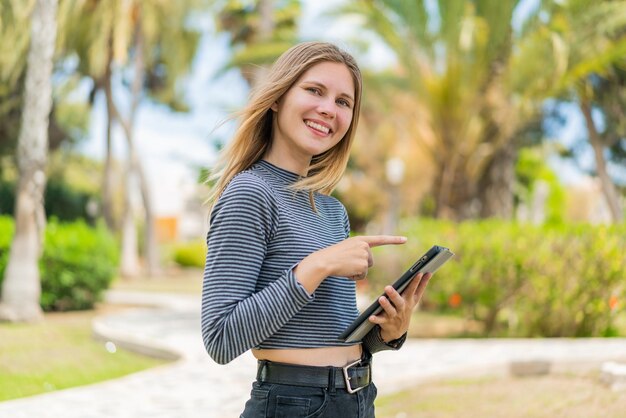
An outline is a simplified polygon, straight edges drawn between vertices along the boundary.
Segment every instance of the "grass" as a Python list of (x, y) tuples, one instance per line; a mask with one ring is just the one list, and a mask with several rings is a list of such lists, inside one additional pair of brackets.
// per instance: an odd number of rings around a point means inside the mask
[[(108, 380), (163, 364), (165, 361), (147, 357), (117, 348), (114, 353), (108, 352), (104, 342), (93, 340), (91, 322), (95, 316), (125, 308), (117, 306), (98, 305), (97, 310), (60, 313), (46, 313), (44, 322), (36, 324), (20, 324), (0, 323), (0, 397), (1, 401), (39, 394), (55, 390), (79, 386)], [(139, 278), (131, 280), (116, 279), (111, 288), (119, 290), (157, 292), (169, 292), (185, 294), (200, 294), (202, 283), (202, 269), (169, 269), (163, 276), (152, 278)]]
[(0, 401), (48, 392), (54, 390), (89, 384), (119, 377), (142, 370), (164, 364), (164, 361), (150, 358), (119, 349), (112, 352), (107, 351), (104, 342), (97, 341), (92, 338), (91, 322), (94, 316), (119, 308), (101, 307), (93, 311), (46, 314), (45, 322), (34, 324), (0, 324)]
[(376, 402), (377, 418), (437, 418), (452, 417), (475, 418), (481, 417), (538, 418), (558, 417), (579, 418), (614, 418), (623, 417), (626, 410), (626, 391), (617, 392), (599, 383), (598, 366), (584, 371), (572, 366), (561, 372), (554, 372), (546, 376), (518, 378), (507, 376), (487, 376), (458, 379), (443, 380), (417, 386), (409, 390), (378, 398)]

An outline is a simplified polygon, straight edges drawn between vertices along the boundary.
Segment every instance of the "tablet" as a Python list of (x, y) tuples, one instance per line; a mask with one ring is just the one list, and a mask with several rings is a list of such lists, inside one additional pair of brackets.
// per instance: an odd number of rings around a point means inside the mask
[[(449, 249), (441, 246), (435, 245), (414, 263), (392, 286), (400, 293), (408, 286), (414, 276), (418, 273), (434, 273), (446, 262), (454, 255)], [(357, 318), (353, 322), (338, 338), (343, 341), (348, 342), (360, 341), (376, 324), (371, 323), (368, 319), (371, 315), (377, 315), (383, 310), (377, 299)]]

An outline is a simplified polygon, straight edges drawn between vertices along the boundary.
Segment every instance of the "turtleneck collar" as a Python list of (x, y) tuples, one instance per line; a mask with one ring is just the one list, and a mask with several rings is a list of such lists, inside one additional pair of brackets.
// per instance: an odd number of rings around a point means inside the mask
[(254, 166), (258, 166), (264, 169), (270, 173), (276, 178), (288, 184), (292, 184), (303, 178), (303, 177), (298, 174), (279, 167), (265, 160), (261, 159), (254, 164)]

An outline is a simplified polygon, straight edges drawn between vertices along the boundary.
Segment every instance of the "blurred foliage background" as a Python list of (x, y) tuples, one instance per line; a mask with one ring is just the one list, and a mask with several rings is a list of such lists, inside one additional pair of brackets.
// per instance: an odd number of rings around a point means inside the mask
[(383, 249), (372, 280), (376, 289), (382, 289), (390, 277), (400, 276), (418, 254), (435, 242), (453, 249), (456, 255), (432, 280), (422, 303), (423, 310), (457, 315), (480, 324), (480, 335), (514, 337), (570, 337), (615, 336), (619, 334), (615, 319), (623, 312), (624, 290), (624, 273), (626, 269), (626, 231), (623, 225), (601, 226), (563, 224), (559, 225), (531, 225), (495, 220), (453, 222), (414, 218), (403, 221), (399, 231), (413, 239), (399, 249)]
[[(481, 323), (481, 336), (603, 336), (626, 335), (614, 322), (624, 314), (626, 271), (626, 232), (624, 228), (626, 184), (626, 2), (617, 0), (514, 1), (510, 0), (401, 1), (363, 0), (338, 3), (324, 18), (356, 25), (353, 35), (334, 40), (350, 48), (360, 62), (371, 50), (373, 42), (384, 47), (394, 59), (363, 66), (365, 86), (361, 123), (347, 171), (335, 194), (347, 207), (354, 233), (403, 233), (411, 239), (402, 249), (382, 250), (368, 288), (374, 293), (434, 243), (448, 246), (457, 254), (432, 283), (421, 309), (466, 317)], [(230, 58), (216, 77), (235, 70), (251, 89), (274, 59), (302, 38), (299, 29), (305, 2), (293, 0), (188, 0), (175, 2), (80, 0), (60, 0), (57, 14), (58, 34), (55, 48), (45, 207), (50, 221), (40, 269), (42, 273), (42, 306), (47, 310), (89, 309), (116, 274), (131, 279), (141, 274), (157, 276), (172, 266), (202, 267), (205, 250), (202, 227), (195, 238), (167, 232), (167, 224), (153, 208), (153, 198), (135, 141), (138, 108), (159, 105), (175, 114), (190, 111), (186, 83), (204, 37), (227, 36)], [(16, 150), (23, 99), (32, 0), (2, 0), (0, 10), (0, 214), (13, 215), (17, 179)], [(76, 151), (88, 138), (97, 98), (105, 100), (106, 157), (98, 162)], [(9, 254), (12, 219), (0, 216), (0, 279)], [(565, 182), (553, 161), (566, 160), (578, 165), (585, 181), (575, 184)], [(581, 120), (583, 128), (570, 143), (557, 137), (573, 114)], [(122, 130), (126, 146), (124, 158), (113, 152), (112, 130), (116, 127)], [(199, 203), (192, 208), (194, 215), (205, 219), (206, 211)], [(206, 198), (206, 188), (198, 181), (196, 201)], [(228, 138), (208, 138), (218, 150)]]

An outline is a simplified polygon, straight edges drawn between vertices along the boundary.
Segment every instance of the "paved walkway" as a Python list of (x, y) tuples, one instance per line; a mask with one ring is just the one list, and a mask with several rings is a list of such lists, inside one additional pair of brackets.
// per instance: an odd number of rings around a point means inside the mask
[[(42, 418), (222, 418), (237, 417), (248, 395), (255, 371), (255, 360), (249, 352), (225, 366), (216, 365), (205, 352), (199, 334), (199, 298), (193, 297), (111, 291), (106, 298), (113, 303), (139, 303), (155, 307), (122, 312), (97, 319), (94, 323), (94, 331), (119, 345), (131, 344), (135, 347), (146, 347), (161, 354), (177, 353), (179, 360), (171, 364), (103, 383), (0, 403), (0, 418)], [(434, 378), (462, 373), (472, 373), (505, 371), (509, 361), (539, 359), (563, 362), (622, 360), (626, 358), (626, 339), (457, 339), (449, 340), (428, 339), (409, 341), (400, 352), (382, 352), (375, 356), (373, 376), (382, 395)]]

